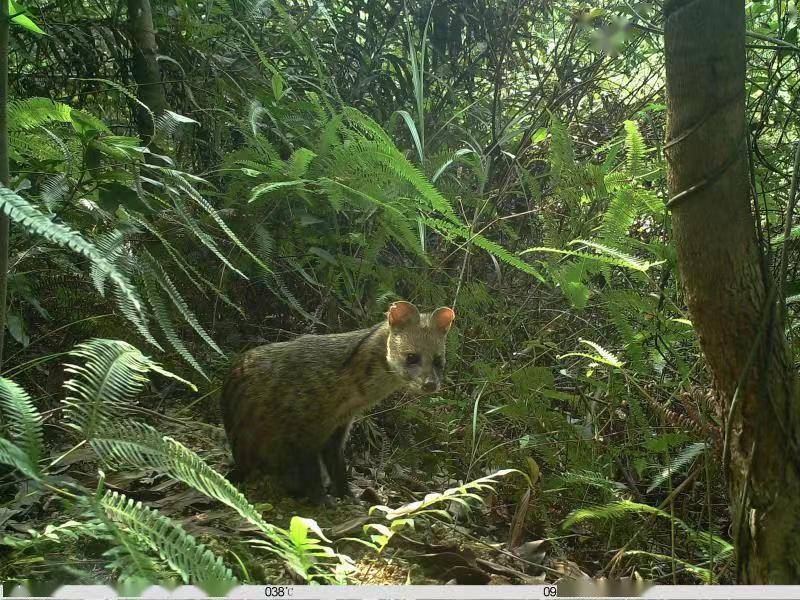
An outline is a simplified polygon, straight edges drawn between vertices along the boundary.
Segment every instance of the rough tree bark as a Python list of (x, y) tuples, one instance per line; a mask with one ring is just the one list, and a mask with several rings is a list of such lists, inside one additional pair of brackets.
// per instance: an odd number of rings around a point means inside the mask
[[(158, 49), (153, 25), (151, 5), (149, 0), (127, 0), (128, 10), (128, 16), (132, 45), (133, 65), (132, 72), (137, 85), (137, 98), (149, 108), (156, 117), (161, 114), (167, 109), (167, 102), (157, 59)], [(147, 143), (151, 142), (154, 132), (154, 124), (150, 115), (141, 107), (137, 107), (137, 126), (140, 137)]]
[(794, 367), (776, 305), (775, 287), (758, 246), (750, 202), (746, 145), (745, 93), (745, 8), (743, 0), (666, 0), (664, 32), (667, 76), (669, 189), (675, 241), (685, 297), (720, 399), (720, 409), (729, 433), (725, 463), (731, 501), (739, 583), (800, 583), (800, 416)]

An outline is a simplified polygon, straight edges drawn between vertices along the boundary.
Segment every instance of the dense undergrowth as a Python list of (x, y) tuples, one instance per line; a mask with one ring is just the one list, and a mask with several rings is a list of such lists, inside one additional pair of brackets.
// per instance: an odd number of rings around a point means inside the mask
[[(532, 582), (579, 576), (639, 577), (665, 583), (733, 582), (735, 575), (720, 460), (725, 432), (679, 289), (665, 196), (663, 78), (658, 3), (412, 2), (229, 2), (152, 4), (167, 112), (147, 115), (128, 64), (135, 48), (116, 2), (55, 2), (44, 12), (25, 4), (46, 37), (21, 26), (12, 30), (11, 185), (0, 194), (0, 207), (12, 220), (8, 329), (1, 388), (0, 579), (8, 581), (188, 581), (225, 587), (235, 582)], [(321, 510), (279, 498), (266, 487), (238, 490), (223, 477), (229, 466), (215, 403), (228, 358), (245, 348), (305, 332), (337, 332), (377, 322), (390, 301), (401, 297), (426, 307), (452, 305), (458, 316), (448, 343), (448, 383), (435, 398), (395, 398), (358, 422), (350, 445), (358, 499)], [(797, 33), (795, 3), (752, 2), (748, 8), (751, 39), (748, 103), (754, 193), (765, 239), (778, 246), (796, 131)], [(152, 136), (135, 126), (144, 109)]]

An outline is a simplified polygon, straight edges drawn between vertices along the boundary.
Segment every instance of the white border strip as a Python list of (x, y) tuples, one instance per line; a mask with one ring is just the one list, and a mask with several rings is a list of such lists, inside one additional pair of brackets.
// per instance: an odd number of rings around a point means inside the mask
[[(530, 600), (534, 599), (582, 597), (611, 598), (602, 593), (607, 590), (593, 583), (573, 582), (573, 587), (568, 591), (575, 595), (558, 595), (557, 585), (531, 586), (462, 586), (456, 585), (422, 586), (238, 586), (232, 589), (226, 597), (247, 600), (268, 598), (278, 600), (501, 600)], [(615, 597), (620, 598), (694, 599), (703, 600), (729, 599), (736, 600), (762, 600), (766, 598), (781, 600), (800, 599), (800, 585), (782, 586), (659, 586), (650, 587), (639, 595)], [(100, 585), (92, 586), (65, 585), (59, 588), (51, 598), (90, 600), (123, 599), (113, 587)], [(150, 600), (189, 600), (209, 598), (202, 590), (194, 586), (180, 586), (172, 590), (154, 585), (137, 597)], [(0, 598), (34, 598), (20, 588), (13, 589), (0, 585)], [(4, 595), (3, 591), (14, 595)]]

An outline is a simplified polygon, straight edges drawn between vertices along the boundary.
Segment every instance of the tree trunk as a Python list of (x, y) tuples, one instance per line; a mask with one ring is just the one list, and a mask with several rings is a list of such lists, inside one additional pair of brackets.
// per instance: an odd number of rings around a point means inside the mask
[[(10, 14), (7, 0), (0, 0), (0, 184), (7, 187), (10, 181), (9, 164), (7, 103), (8, 103), (8, 69)], [(7, 297), (9, 238), (10, 233), (9, 220), (5, 213), (0, 213), (0, 372), (2, 372), (6, 323), (7, 319)]]
[(800, 583), (800, 460), (798, 452), (800, 414), (793, 363), (775, 300), (777, 295), (757, 242), (749, 195), (745, 108), (745, 9), (743, 0), (666, 0), (664, 33), (667, 81), (669, 186), (676, 248), (686, 301), (720, 399), (720, 407), (729, 435), (725, 462), (733, 516), (739, 583)]
[[(133, 75), (137, 85), (137, 98), (145, 104), (157, 118), (167, 107), (166, 97), (157, 59), (158, 51), (153, 24), (150, 0), (127, 0), (128, 10), (128, 17), (131, 36), (133, 63)], [(151, 143), (154, 132), (154, 122), (149, 113), (141, 107), (137, 107), (137, 126), (140, 137), (146, 143)]]

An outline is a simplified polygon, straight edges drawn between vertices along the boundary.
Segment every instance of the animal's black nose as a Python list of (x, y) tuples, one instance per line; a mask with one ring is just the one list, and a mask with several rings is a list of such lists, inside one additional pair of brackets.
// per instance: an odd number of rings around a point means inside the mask
[(432, 392), (437, 390), (438, 386), (435, 380), (429, 380), (425, 381), (422, 387), (424, 392)]

